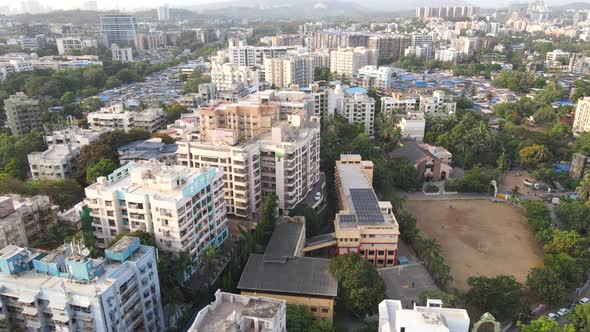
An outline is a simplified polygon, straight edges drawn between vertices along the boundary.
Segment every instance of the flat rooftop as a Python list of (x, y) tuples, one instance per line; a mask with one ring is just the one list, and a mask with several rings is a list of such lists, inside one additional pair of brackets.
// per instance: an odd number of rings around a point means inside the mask
[(362, 164), (356, 163), (337, 163), (337, 168), (341, 186), (345, 196), (349, 210), (349, 214), (337, 214), (337, 220), (341, 227), (355, 227), (359, 224), (392, 224), (389, 222), (390, 216), (383, 214), (379, 205), (379, 201), (367, 176), (362, 170)]
[(267, 262), (285, 262), (288, 258), (296, 256), (296, 250), (298, 242), (302, 235), (303, 229), (303, 224), (296, 222), (289, 222), (285, 223), (280, 223), (275, 226), (273, 233), (264, 253), (264, 260)]
[(327, 297), (337, 297), (337, 280), (328, 272), (329, 259), (305, 257), (294, 257), (290, 258), (284, 263), (277, 263), (265, 262), (264, 255), (255, 254), (251, 254), (241, 277), (237, 288), (244, 291), (252, 291), (276, 293), (285, 293), (297, 295), (304, 295)]
[[(222, 294), (222, 301), (216, 307), (209, 310), (200, 324), (192, 327), (189, 331), (209, 332), (230, 331), (237, 330), (239, 319), (244, 316), (249, 317), (254, 317), (262, 319), (272, 319), (281, 308), (283, 302), (273, 299), (264, 299), (232, 294)], [(250, 331), (249, 326), (246, 326), (246, 331)]]

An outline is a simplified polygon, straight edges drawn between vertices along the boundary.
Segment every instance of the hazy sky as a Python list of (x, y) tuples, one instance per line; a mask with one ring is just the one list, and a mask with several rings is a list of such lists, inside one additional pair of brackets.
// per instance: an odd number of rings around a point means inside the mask
[[(99, 9), (117, 9), (154, 8), (166, 4), (172, 7), (181, 7), (192, 6), (200, 4), (225, 2), (234, 0), (138, 0), (96, 0)], [(86, 0), (36, 0), (40, 3), (53, 9), (70, 9), (79, 8)], [(506, 5), (512, 0), (487, 0), (483, 2), (474, 0), (450, 0), (449, 3), (456, 4), (462, 3), (467, 4), (474, 4), (486, 7), (491, 6)], [(23, 0), (0, 0), (0, 7), (7, 6), (16, 9), (20, 9)], [(565, 4), (575, 2), (590, 2), (590, 0), (545, 0), (546, 4), (550, 5)], [(367, 2), (373, 4), (383, 1), (388, 2), (393, 0), (373, 0)], [(424, 0), (415, 0), (422, 5), (429, 2)], [(446, 3), (446, 1), (438, 0), (437, 4)], [(358, 2), (355, 0), (341, 0), (339, 1)], [(524, 2), (527, 0), (517, 0), (513, 2)], [(362, 5), (364, 1), (358, 0)], [(404, 5), (409, 5), (405, 1)], [(256, 1), (247, 1), (251, 3)], [(320, 3), (322, 0), (318, 0)]]

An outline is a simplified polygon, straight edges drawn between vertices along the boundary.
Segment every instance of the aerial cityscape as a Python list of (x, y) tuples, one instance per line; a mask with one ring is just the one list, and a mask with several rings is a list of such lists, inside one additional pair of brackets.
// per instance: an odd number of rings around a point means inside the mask
[(0, 331), (333, 332), (590, 332), (590, 1), (555, 0), (468, 2), (457, 1), (249, 0), (240, 1), (180, 0), (110, 1), (0, 0)]

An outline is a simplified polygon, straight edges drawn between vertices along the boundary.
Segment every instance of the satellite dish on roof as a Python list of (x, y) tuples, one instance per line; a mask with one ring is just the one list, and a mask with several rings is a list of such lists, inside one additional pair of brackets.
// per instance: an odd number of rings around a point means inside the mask
[(88, 257), (90, 253), (89, 249), (85, 248), (83, 249), (82, 249), (80, 253), (85, 257)]

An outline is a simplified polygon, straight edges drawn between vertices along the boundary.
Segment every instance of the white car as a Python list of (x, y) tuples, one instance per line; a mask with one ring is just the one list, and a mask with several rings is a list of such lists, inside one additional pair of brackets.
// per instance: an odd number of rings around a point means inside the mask
[(550, 313), (547, 314), (547, 317), (550, 319), (557, 319), (559, 316), (555, 313), (550, 312)]
[(558, 310), (557, 314), (560, 316), (564, 316), (568, 314), (569, 310), (566, 308), (562, 308)]
[(314, 196), (315, 201), (319, 201), (321, 198), (321, 194), (320, 192), (316, 192), (315, 197)]
[(579, 300), (579, 304), (585, 304), (589, 302), (590, 302), (590, 299), (586, 297), (583, 298)]

